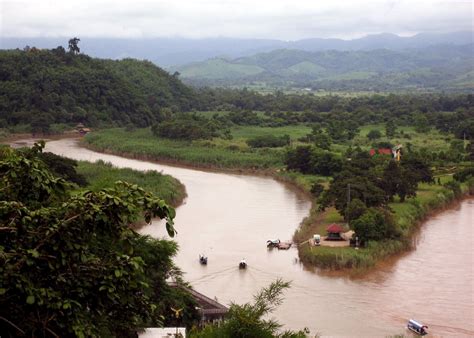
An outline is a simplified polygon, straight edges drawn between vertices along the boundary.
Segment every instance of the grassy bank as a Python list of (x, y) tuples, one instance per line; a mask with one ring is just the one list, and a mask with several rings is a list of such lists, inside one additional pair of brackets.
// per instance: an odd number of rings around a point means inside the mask
[[(307, 244), (299, 245), (299, 253), (300, 259), (303, 263), (323, 269), (339, 270), (344, 269), (363, 269), (372, 267), (377, 263), (388, 257), (410, 249), (412, 244), (412, 236), (423, 220), (433, 213), (448, 206), (455, 201), (474, 189), (473, 181), (461, 185), (461, 195), (456, 195), (452, 190), (440, 185), (420, 184), (417, 197), (408, 199), (402, 203), (398, 201), (388, 204), (394, 213), (396, 222), (402, 233), (401, 240), (370, 241), (366, 248), (355, 249), (350, 247), (337, 248), (325, 247), (311, 247)], [(335, 222), (344, 223), (343, 217), (333, 208), (329, 208), (322, 212), (316, 210), (318, 205), (314, 204), (310, 214), (299, 229), (295, 232), (294, 239), (299, 244), (309, 239), (315, 234), (325, 234), (327, 225)], [(452, 180), (452, 176), (442, 176), (442, 184)]]
[(95, 191), (105, 188), (112, 187), (116, 181), (125, 181), (132, 184), (136, 184), (144, 189), (165, 200), (170, 205), (175, 207), (181, 204), (186, 195), (184, 186), (176, 179), (168, 175), (164, 175), (155, 171), (149, 171), (145, 172), (124, 168), (118, 168), (114, 167), (109, 163), (104, 163), (102, 160), (95, 163), (80, 161), (78, 163), (77, 172), (85, 176), (88, 182), (87, 189)]
[(177, 141), (158, 138), (153, 135), (149, 129), (139, 129), (132, 131), (127, 131), (123, 129), (109, 129), (87, 135), (85, 139), (85, 145), (92, 149), (100, 151), (110, 151), (116, 154), (143, 159), (157, 160), (192, 165), (197, 167), (222, 169), (226, 168), (233, 169), (241, 168), (246, 169), (263, 169), (283, 166), (281, 149), (248, 149), (240, 139), (233, 140), (203, 141)]

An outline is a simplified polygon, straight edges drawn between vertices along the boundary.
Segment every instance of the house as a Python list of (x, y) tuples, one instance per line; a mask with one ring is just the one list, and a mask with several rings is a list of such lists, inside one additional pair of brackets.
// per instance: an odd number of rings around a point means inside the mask
[(172, 282), (167, 283), (173, 287), (178, 287), (190, 293), (195, 299), (199, 306), (199, 311), (201, 315), (201, 320), (200, 324), (212, 323), (222, 321), (227, 313), (229, 309), (225, 306), (210, 298), (198, 292), (183, 285)]
[(392, 149), (388, 148), (380, 148), (378, 149), (370, 149), (370, 156), (374, 156), (375, 154), (382, 155), (393, 155)]
[(344, 239), (341, 235), (344, 231), (344, 229), (339, 225), (334, 223), (329, 225), (326, 230), (327, 232), (327, 236), (325, 240), (344, 240)]

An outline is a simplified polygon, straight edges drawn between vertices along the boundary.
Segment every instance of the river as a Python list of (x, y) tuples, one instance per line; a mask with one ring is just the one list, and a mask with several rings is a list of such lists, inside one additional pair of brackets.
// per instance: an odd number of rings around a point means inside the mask
[[(291, 239), (293, 233), (310, 210), (310, 203), (304, 196), (271, 178), (217, 173), (174, 167), (98, 153), (79, 147), (73, 138), (47, 142), (46, 150), (78, 160), (94, 161), (101, 159), (119, 167), (127, 167), (140, 170), (156, 170), (174, 176), (186, 186), (188, 196), (183, 205), (178, 208), (175, 223), (178, 234), (175, 238), (181, 248), (174, 262), (185, 272), (185, 278), (197, 290), (227, 305), (232, 301), (239, 303), (250, 301), (256, 292), (277, 278), (292, 281), (292, 287), (284, 293), (285, 301), (273, 314), (286, 328), (295, 329), (307, 328), (324, 336), (383, 336), (407, 333), (404, 326), (408, 318), (414, 318), (428, 325), (431, 336), (474, 336), (474, 237), (473, 233), (474, 199), (465, 200), (455, 208), (438, 214), (423, 224), (415, 249), (399, 258), (386, 263), (376, 270), (356, 279), (337, 276), (329, 276), (306, 270), (297, 260), (297, 250), (293, 248), (287, 251), (267, 250), (265, 243), (270, 238)], [(157, 237), (167, 236), (159, 220), (141, 229), (142, 233)], [(208, 266), (201, 266), (197, 260), (201, 252), (209, 257)], [(248, 270), (238, 270), (237, 265), (243, 257), (248, 264)]]

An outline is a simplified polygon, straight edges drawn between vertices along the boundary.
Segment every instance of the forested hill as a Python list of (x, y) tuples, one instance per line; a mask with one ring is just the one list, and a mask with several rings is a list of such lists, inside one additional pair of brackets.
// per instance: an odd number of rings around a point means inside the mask
[(123, 125), (150, 126), (163, 112), (164, 108), (174, 111), (189, 110), (195, 97), (193, 91), (182, 83), (177, 77), (170, 74), (150, 62), (127, 59), (117, 61), (91, 58), (85, 55), (66, 52), (62, 47), (51, 50), (42, 50), (31, 48), (26, 51), (14, 50), (0, 51), (0, 128), (11, 125), (30, 124), (40, 129), (55, 123), (83, 123), (94, 126), (101, 125)]
[(414, 89), (429, 90), (447, 90), (471, 92), (474, 88), (473, 54), (474, 44), (458, 46), (439, 45), (401, 51), (382, 49), (366, 51), (321, 51), (313, 52), (298, 50), (282, 49), (235, 59), (216, 58), (175, 68), (186, 82), (198, 85), (214, 85), (245, 86), (258, 89), (258, 86), (284, 88), (296, 87), (331, 90), (410, 91)]

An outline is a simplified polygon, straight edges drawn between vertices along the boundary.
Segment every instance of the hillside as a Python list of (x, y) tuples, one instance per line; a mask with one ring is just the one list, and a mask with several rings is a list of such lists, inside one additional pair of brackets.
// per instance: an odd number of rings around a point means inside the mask
[(334, 50), (313, 52), (298, 50), (282, 49), (229, 60), (225, 59), (214, 59), (182, 66), (176, 68), (186, 82), (197, 85), (251, 86), (256, 84), (271, 87), (309, 87), (313, 89), (342, 90), (407, 90), (415, 88), (421, 89), (465, 91), (474, 89), (473, 78), (467, 75), (474, 68), (473, 44), (459, 46), (439, 45), (401, 51), (382, 49), (367, 51), (338, 51)]
[(150, 62), (127, 59), (119, 61), (96, 59), (81, 54), (77, 55), (66, 53), (63, 48), (59, 47), (53, 50), (40, 50), (33, 48), (27, 51), (14, 50), (0, 51), (0, 128), (11, 125), (31, 124), (40, 131), (53, 123), (84, 123), (94, 126), (99, 124), (148, 126), (159, 116), (161, 108), (168, 107), (174, 111), (189, 109), (195, 97), (191, 89), (184, 85), (175, 77)]

